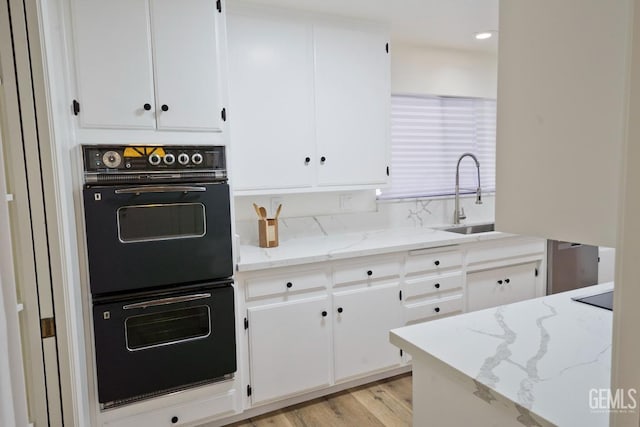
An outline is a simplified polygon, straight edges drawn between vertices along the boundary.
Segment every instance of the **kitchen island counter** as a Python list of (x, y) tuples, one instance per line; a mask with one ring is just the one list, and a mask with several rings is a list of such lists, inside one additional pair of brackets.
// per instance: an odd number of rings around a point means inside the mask
[(414, 425), (454, 426), (459, 425), (490, 426), (608, 426), (609, 412), (599, 408), (596, 398), (610, 387), (612, 324), (612, 312), (574, 301), (572, 297), (591, 295), (611, 290), (614, 284), (608, 283), (521, 302), (391, 330), (390, 341), (413, 356), (414, 388)]

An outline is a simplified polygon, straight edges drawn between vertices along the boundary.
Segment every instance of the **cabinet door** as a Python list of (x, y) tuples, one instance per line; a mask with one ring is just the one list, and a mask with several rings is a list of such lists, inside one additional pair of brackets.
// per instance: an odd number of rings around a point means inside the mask
[(311, 26), (301, 23), (229, 14), (228, 19), (229, 64), (231, 126), (234, 180), (236, 190), (308, 187), (312, 184), (313, 166), (316, 162), (314, 144), (313, 115), (313, 55)]
[(220, 13), (216, 10), (216, 2), (212, 0), (151, 0), (151, 28), (153, 39), (153, 51), (156, 98), (155, 109), (158, 129), (211, 130), (220, 130), (221, 126), (220, 76), (217, 43), (217, 27)]
[(402, 326), (402, 319), (401, 306), (399, 298), (399, 286), (395, 284), (377, 286), (372, 288), (340, 292), (334, 293), (333, 305), (334, 313), (334, 338), (335, 376), (336, 382), (370, 372), (398, 365), (401, 361), (399, 349), (389, 343), (389, 331), (394, 328)]
[(78, 100), (80, 104), (79, 122), (81, 127), (92, 128), (123, 128), (154, 129), (155, 121), (153, 111), (144, 109), (145, 104), (154, 105), (150, 39), (148, 24), (149, 14), (147, 0), (73, 0), (72, 5), (73, 30), (75, 53), (75, 69)]
[(297, 393), (329, 385), (330, 381), (330, 362), (329, 301), (327, 295), (298, 301), (276, 304), (248, 309), (249, 329), (249, 352), (252, 398), (254, 404)]
[(467, 283), (468, 311), (473, 311), (519, 301), (536, 297), (536, 278), (535, 271), (538, 266), (537, 262), (523, 264), (471, 273), (467, 274)]
[[(563, 1), (544, 0), (540, 1), (500, 1), (500, 49), (498, 65), (497, 180), (500, 196), (496, 198), (496, 225), (499, 231), (595, 245), (615, 246), (618, 227), (618, 190), (627, 116), (626, 99), (630, 90), (627, 84), (629, 71), (629, 6), (627, 1), (612, 2), (572, 0)], [(598, 31), (584, 31), (597, 23)]]
[(318, 183), (322, 185), (348, 185), (379, 184), (387, 182), (386, 168), (388, 164), (389, 141), (390, 65), (386, 46), (388, 39), (386, 33), (342, 28), (314, 26), (315, 59), (315, 84), (318, 157)]

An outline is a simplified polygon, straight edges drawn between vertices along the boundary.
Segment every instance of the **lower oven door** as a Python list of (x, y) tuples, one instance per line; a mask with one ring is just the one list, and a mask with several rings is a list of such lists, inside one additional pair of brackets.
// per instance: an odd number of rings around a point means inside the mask
[(94, 332), (99, 402), (104, 408), (157, 394), (223, 378), (236, 371), (235, 325), (233, 287), (229, 284), (221, 286), (207, 287), (132, 299), (98, 303), (93, 305)]
[(93, 297), (123, 292), (200, 282), (229, 277), (233, 275), (229, 189), (226, 183), (168, 184), (88, 187), (84, 189), (84, 204), (90, 284)]

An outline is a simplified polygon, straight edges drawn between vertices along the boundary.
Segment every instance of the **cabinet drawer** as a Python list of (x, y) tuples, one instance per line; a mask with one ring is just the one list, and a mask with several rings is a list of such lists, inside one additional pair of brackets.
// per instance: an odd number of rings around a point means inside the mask
[(407, 259), (405, 269), (407, 275), (423, 272), (438, 271), (462, 266), (462, 254), (458, 251), (436, 252), (410, 251)]
[(407, 278), (404, 293), (406, 299), (433, 294), (438, 295), (453, 290), (461, 288), (463, 283), (463, 278), (461, 270), (453, 273), (448, 274), (424, 277), (419, 277), (408, 279)]
[(396, 277), (400, 277), (400, 261), (396, 258), (373, 258), (369, 260), (335, 267), (333, 275), (335, 285), (345, 284), (354, 282), (387, 278)]
[(470, 249), (467, 253), (467, 264), (470, 265), (486, 262), (497, 261), (501, 259), (505, 259), (537, 254), (543, 254), (546, 246), (546, 241), (541, 239), (524, 239), (509, 244), (505, 244), (498, 241), (489, 245)]
[(143, 426), (166, 427), (174, 426), (193, 425), (198, 422), (217, 416), (238, 412), (237, 398), (235, 390), (231, 390), (224, 394), (184, 404), (139, 414), (106, 422), (102, 424), (105, 427), (139, 427)]
[(262, 277), (246, 280), (246, 291), (247, 299), (258, 298), (273, 295), (283, 294), (316, 289), (326, 288), (328, 281), (327, 273), (321, 269), (309, 270), (302, 272), (296, 272), (268, 277)]
[(450, 297), (413, 304), (406, 305), (406, 322), (408, 323), (451, 314), (461, 312), (463, 308), (463, 295), (459, 294)]

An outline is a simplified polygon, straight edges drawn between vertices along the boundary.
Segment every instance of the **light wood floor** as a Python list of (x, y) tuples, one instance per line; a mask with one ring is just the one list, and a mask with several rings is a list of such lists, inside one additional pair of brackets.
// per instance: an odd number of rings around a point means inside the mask
[(289, 407), (231, 425), (231, 427), (263, 427), (267, 426), (286, 427), (380, 427), (410, 426), (412, 414), (412, 381), (411, 372), (398, 376), (365, 385)]

